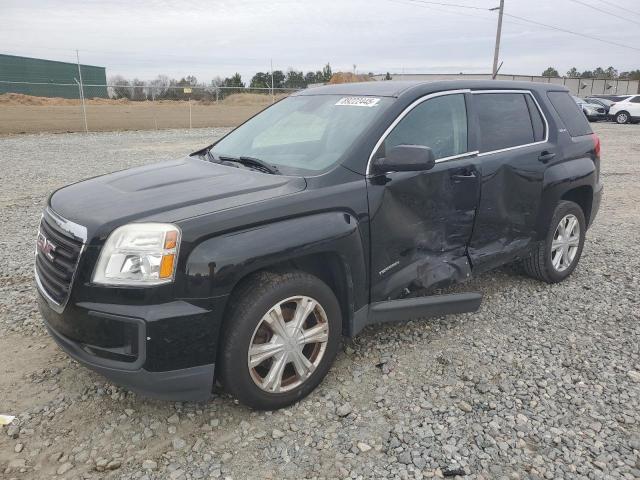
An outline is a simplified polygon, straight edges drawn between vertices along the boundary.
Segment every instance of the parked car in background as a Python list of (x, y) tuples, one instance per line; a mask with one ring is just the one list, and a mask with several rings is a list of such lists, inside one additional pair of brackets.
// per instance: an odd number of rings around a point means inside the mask
[(405, 82), (384, 81), (334, 85), (302, 90), (272, 105), (213, 144), (186, 157), (104, 175), (61, 188), (49, 197), (38, 231), (35, 271), (39, 307), (50, 334), (71, 357), (109, 378), (146, 395), (175, 400), (207, 400), (215, 380), (240, 401), (257, 409), (277, 409), (301, 400), (322, 381), (337, 354), (342, 336), (353, 337), (370, 324), (475, 311), (482, 300), (479, 292), (439, 294), (440, 289), (511, 262), (521, 261), (526, 274), (549, 284), (566, 280), (578, 265), (588, 229), (598, 212), (603, 189), (600, 173), (600, 141), (563, 85), (493, 81)]
[(632, 96), (633, 95), (603, 95), (593, 94), (595, 95), (590, 95), (589, 98), (607, 99), (608, 100), (615, 102), (621, 101), (626, 99)]
[(590, 97), (586, 97), (585, 100), (588, 103), (601, 106), (605, 109), (605, 113), (608, 114), (609, 112), (610, 106), (616, 102), (613, 101), (608, 99), (602, 98)]
[(579, 97), (573, 96), (573, 98), (577, 104), (581, 107), (582, 111), (589, 121), (594, 121), (605, 120), (608, 118), (605, 110), (602, 106), (598, 104), (594, 104), (590, 103), (583, 99)]
[(635, 95), (626, 98), (619, 102), (614, 103), (610, 108), (609, 113), (609, 117), (614, 119), (619, 124), (632, 123), (636, 123), (640, 122), (640, 95)]

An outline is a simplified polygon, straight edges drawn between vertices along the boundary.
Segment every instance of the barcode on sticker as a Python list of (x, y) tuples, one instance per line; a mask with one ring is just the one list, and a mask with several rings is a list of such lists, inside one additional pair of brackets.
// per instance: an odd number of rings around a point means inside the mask
[(380, 98), (368, 97), (343, 97), (334, 105), (339, 106), (351, 106), (372, 107), (376, 106), (380, 100)]

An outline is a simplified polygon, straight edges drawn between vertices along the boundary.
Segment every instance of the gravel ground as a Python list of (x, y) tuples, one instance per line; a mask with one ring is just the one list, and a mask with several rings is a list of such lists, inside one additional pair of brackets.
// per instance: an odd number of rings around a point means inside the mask
[(462, 287), (485, 294), (480, 313), (367, 328), (355, 341), (346, 343), (327, 379), (308, 399), (278, 412), (253, 412), (219, 392), (206, 404), (150, 401), (113, 385), (67, 358), (45, 333), (33, 303), (32, 255), (39, 212), (49, 191), (61, 185), (97, 174), (169, 158), (192, 151), (223, 131), (208, 130), (19, 136), (0, 138), (2, 188), (0, 192), (0, 333), (0, 412), (18, 416), (12, 425), (0, 429), (0, 478), (121, 478), (126, 479), (275, 478), (402, 478), (459, 477), (481, 479), (640, 478), (640, 245), (640, 170), (640, 125), (595, 124), (603, 142), (602, 172), (607, 187), (600, 214), (588, 237), (580, 266), (566, 283), (550, 286), (527, 278), (508, 268), (482, 276)]

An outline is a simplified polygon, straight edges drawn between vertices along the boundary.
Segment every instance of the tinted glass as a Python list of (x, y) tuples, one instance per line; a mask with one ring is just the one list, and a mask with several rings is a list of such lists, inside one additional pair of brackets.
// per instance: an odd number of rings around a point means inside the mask
[(341, 160), (347, 151), (365, 130), (393, 101), (389, 98), (344, 96), (332, 95), (302, 95), (289, 97), (266, 109), (221, 139), (212, 149), (212, 153), (217, 156), (234, 157), (246, 156), (260, 159), (277, 166), (285, 174), (300, 175), (311, 174), (327, 169)]
[[(485, 94), (473, 94), (474, 101), (480, 124), (480, 152), (485, 152), (534, 143), (534, 131), (526, 100), (524, 94), (516, 93), (489, 93)], [(570, 99), (576, 107), (578, 106)]]
[(541, 114), (539, 109), (535, 103), (531, 95), (525, 95), (525, 99), (530, 113), (532, 124), (534, 132), (534, 141), (540, 141), (544, 140), (545, 136), (545, 128), (544, 121)]
[(629, 100), (631, 103), (640, 103), (640, 96), (637, 96), (632, 98)]
[(564, 92), (548, 92), (548, 97), (570, 135), (574, 137), (593, 133), (585, 116), (578, 105), (575, 103), (568, 93)]
[(399, 145), (421, 145), (431, 147), (436, 159), (458, 155), (467, 152), (467, 118), (464, 94), (453, 94), (433, 98), (426, 101), (413, 108), (398, 124), (386, 138), (376, 156), (383, 157), (390, 148)]

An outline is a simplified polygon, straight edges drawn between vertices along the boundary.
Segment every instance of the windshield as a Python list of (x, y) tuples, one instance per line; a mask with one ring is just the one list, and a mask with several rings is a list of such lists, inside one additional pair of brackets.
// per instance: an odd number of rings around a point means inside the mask
[(344, 96), (338, 95), (300, 95), (286, 98), (260, 113), (227, 135), (212, 147), (211, 153), (218, 157), (251, 157), (276, 166), (284, 174), (302, 175), (311, 174), (326, 170), (339, 162), (353, 143), (364, 131), (388, 106), (393, 100), (389, 98)]

